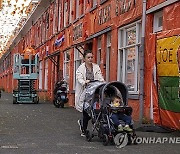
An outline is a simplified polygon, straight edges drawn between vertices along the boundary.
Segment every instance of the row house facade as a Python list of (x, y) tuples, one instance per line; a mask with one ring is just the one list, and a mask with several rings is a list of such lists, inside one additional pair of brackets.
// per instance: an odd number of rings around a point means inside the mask
[(180, 2), (177, 0), (158, 0), (154, 1), (138, 0), (54, 0), (48, 1), (41, 0), (38, 6), (12, 43), (9, 49), (0, 60), (0, 87), (8, 92), (12, 92), (17, 86), (17, 81), (13, 79), (13, 72), (12, 68), (13, 62), (13, 53), (21, 53), (26, 47), (35, 46), (37, 54), (39, 55), (39, 79), (36, 84), (40, 99), (53, 101), (53, 91), (55, 83), (63, 78), (68, 82), (69, 88), (69, 106), (74, 106), (74, 99), (76, 80), (76, 70), (83, 61), (83, 52), (86, 48), (92, 50), (94, 57), (94, 62), (100, 65), (104, 77), (107, 82), (116, 80), (126, 84), (129, 92), (129, 97), (128, 101), (129, 105), (133, 107), (133, 118), (142, 122), (147, 119), (157, 124), (175, 129), (180, 129), (180, 106), (179, 91), (178, 52), (180, 44), (179, 32), (180, 24), (178, 21), (180, 17)]

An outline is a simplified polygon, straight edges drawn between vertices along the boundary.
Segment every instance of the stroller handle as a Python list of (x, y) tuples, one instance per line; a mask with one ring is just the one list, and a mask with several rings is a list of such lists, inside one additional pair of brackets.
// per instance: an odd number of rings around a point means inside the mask
[(85, 84), (86, 88), (89, 84), (96, 82), (102, 82), (103, 84), (103, 81), (95, 80), (89, 80), (89, 82)]

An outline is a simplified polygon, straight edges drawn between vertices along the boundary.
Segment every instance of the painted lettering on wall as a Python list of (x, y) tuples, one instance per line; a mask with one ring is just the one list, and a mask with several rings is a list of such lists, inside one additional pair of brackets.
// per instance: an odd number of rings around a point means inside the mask
[(158, 64), (164, 63), (169, 62), (167, 63), (172, 63), (173, 61), (173, 56), (172, 58), (173, 54), (173, 48), (168, 49), (166, 48), (162, 49), (161, 46), (159, 52)]
[(83, 24), (81, 23), (77, 25), (73, 28), (73, 40), (76, 40), (80, 38), (81, 36), (82, 38), (82, 28)]
[(115, 12), (117, 16), (118, 16), (127, 12), (135, 6), (136, 1), (134, 0), (116, 0), (116, 7)]
[(157, 40), (157, 49), (156, 53), (157, 63), (157, 67), (159, 76), (179, 76), (178, 59), (178, 55), (177, 57), (178, 50), (180, 47), (180, 37), (178, 36), (174, 36), (170, 37)]
[(111, 9), (111, 5), (108, 5), (103, 8), (99, 10), (99, 15), (98, 24), (101, 25), (110, 20), (111, 18), (111, 13), (110, 15)]

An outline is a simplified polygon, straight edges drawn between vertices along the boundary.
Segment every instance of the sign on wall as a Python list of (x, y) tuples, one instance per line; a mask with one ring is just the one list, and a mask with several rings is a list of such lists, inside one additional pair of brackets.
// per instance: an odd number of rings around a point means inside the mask
[(121, 15), (127, 12), (133, 8), (135, 6), (136, 2), (135, 0), (116, 0), (116, 7), (115, 11), (117, 16)]
[(165, 38), (158, 40), (157, 41), (157, 51), (156, 55), (157, 59), (157, 70), (159, 82), (159, 87), (158, 91), (159, 95), (159, 99), (160, 107), (163, 109), (174, 112), (180, 112), (180, 95), (179, 90), (180, 92), (179, 78), (180, 80), (179, 73), (179, 66), (178, 62), (180, 61), (178, 57), (178, 53), (180, 46), (180, 37), (178, 36), (174, 36), (172, 37)]
[(98, 20), (99, 25), (101, 25), (105, 23), (111, 19), (111, 5), (108, 5), (99, 10), (98, 17), (99, 17)]

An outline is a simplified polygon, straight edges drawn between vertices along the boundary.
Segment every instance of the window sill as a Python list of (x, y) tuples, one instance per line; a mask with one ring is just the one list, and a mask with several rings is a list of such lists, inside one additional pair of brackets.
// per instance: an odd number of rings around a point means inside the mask
[(128, 100), (129, 99), (138, 100), (139, 98), (139, 94), (129, 94)]

